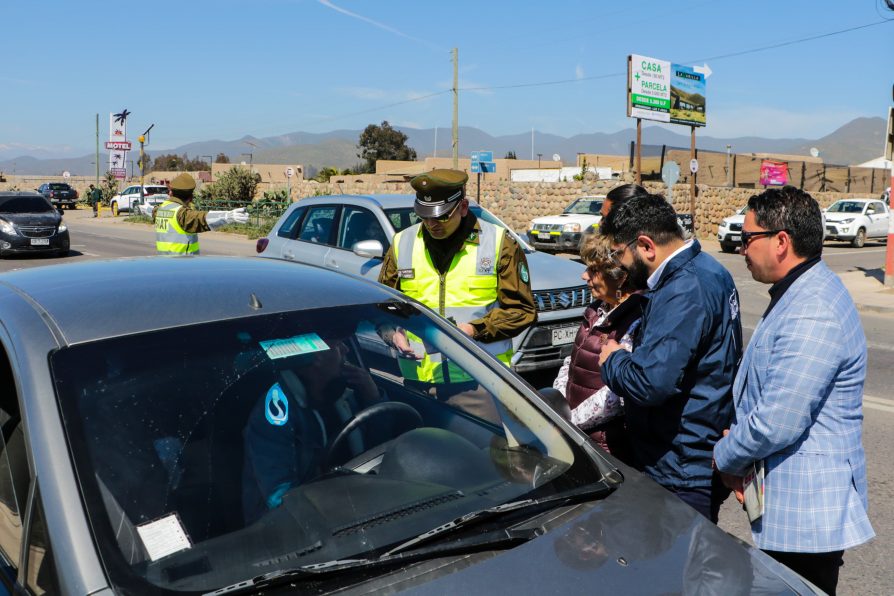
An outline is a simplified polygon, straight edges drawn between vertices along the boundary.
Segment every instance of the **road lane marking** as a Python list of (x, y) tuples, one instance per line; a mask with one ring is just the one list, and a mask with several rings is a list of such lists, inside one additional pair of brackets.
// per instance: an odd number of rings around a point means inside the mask
[(886, 399), (867, 395), (863, 395), (863, 407), (882, 411), (894, 413), (894, 400)]
[(832, 252), (824, 251), (823, 257), (844, 255), (861, 254), (868, 254), (881, 253), (886, 252), (887, 248), (878, 248), (880, 249), (861, 250), (861, 249), (836, 252)]

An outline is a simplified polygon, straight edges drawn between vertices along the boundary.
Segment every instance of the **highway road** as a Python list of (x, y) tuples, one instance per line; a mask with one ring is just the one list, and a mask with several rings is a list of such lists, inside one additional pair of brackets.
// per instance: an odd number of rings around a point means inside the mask
[[(847, 552), (839, 589), (840, 594), (894, 594), (894, 566), (889, 562), (894, 549), (894, 468), (888, 457), (894, 449), (894, 315), (862, 313), (861, 318), (868, 341), (869, 367), (865, 388), (864, 409), (864, 445), (867, 453), (870, 496), (870, 514), (877, 536), (873, 542)], [(127, 223), (121, 218), (104, 217), (94, 221), (89, 211), (79, 210), (64, 214), (71, 231), (72, 253), (66, 258), (15, 258), (0, 261), (0, 273), (20, 268), (43, 266), (104, 258), (146, 256), (154, 254), (154, 233), (148, 225)], [(721, 253), (716, 243), (710, 240), (703, 243), (705, 250), (717, 258), (733, 275), (740, 293), (741, 310), (746, 341), (769, 301), (766, 285), (753, 281), (741, 256)], [(862, 249), (853, 249), (839, 243), (828, 243), (824, 250), (824, 260), (836, 272), (877, 269), (884, 265), (885, 244), (869, 243)], [(209, 231), (200, 237), (202, 255), (255, 256), (255, 242), (239, 236)], [(751, 541), (745, 514), (731, 497), (721, 512), (720, 527), (747, 541)], [(534, 387), (550, 386), (555, 373), (551, 372), (526, 376)]]

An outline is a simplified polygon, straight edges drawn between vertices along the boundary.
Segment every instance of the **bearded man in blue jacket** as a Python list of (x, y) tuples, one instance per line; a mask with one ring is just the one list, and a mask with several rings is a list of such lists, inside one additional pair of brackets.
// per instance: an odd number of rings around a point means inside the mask
[(636, 466), (716, 524), (720, 506), (729, 493), (712, 467), (712, 449), (733, 419), (732, 386), (743, 347), (738, 294), (731, 275), (716, 259), (702, 252), (698, 240), (685, 240), (672, 206), (660, 195), (639, 195), (613, 208), (601, 224), (601, 231), (613, 240), (613, 259), (628, 271), (628, 282), (636, 289), (644, 290), (648, 302), (630, 353), (611, 341), (603, 348), (600, 360), (603, 381), (616, 393), (623, 397), (629, 434)]

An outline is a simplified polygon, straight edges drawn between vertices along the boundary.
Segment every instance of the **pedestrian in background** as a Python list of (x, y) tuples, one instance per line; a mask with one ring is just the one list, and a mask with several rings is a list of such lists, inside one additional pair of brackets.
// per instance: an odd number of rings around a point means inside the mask
[(763, 515), (750, 524), (756, 546), (797, 572), (829, 594), (835, 594), (844, 550), (869, 541), (875, 534), (869, 522), (865, 455), (862, 443), (862, 401), (867, 361), (866, 340), (854, 302), (839, 278), (821, 260), (823, 225), (819, 205), (809, 194), (788, 185), (780, 189), (770, 189), (749, 199), (742, 231), (742, 253), (755, 281), (768, 284), (771, 300), (750, 341), (735, 381), (736, 422), (714, 448), (715, 463), (730, 488), (741, 489), (741, 477), (754, 462), (764, 462)]
[(553, 384), (565, 397), (571, 410), (571, 421), (587, 433), (601, 447), (625, 463), (633, 464), (624, 421), (622, 399), (602, 381), (599, 363), (600, 352), (605, 342), (611, 339), (620, 342), (627, 350), (632, 349), (632, 335), (642, 315), (645, 300), (641, 294), (631, 292), (626, 283), (626, 271), (611, 259), (611, 243), (603, 234), (593, 234), (585, 237), (579, 253), (587, 268), (581, 276), (590, 289), (593, 300), (584, 313), (584, 318), (577, 333), (571, 355), (566, 357)]
[(632, 353), (622, 349), (619, 343), (609, 339), (600, 352), (602, 380), (616, 393), (623, 397), (627, 424), (636, 466), (713, 522), (717, 521), (720, 505), (729, 493), (712, 467), (712, 449), (733, 418), (732, 385), (742, 346), (737, 290), (729, 272), (712, 257), (702, 252), (698, 240), (685, 240), (672, 206), (660, 196), (639, 194), (612, 208), (600, 229), (612, 239), (614, 260), (626, 270), (630, 288), (646, 290), (647, 301), (641, 324), (635, 334)]
[(607, 193), (601, 207), (600, 213), (603, 218), (607, 217), (612, 208), (617, 205), (621, 205), (631, 198), (635, 196), (645, 195), (649, 194), (647, 190), (641, 186), (636, 184), (625, 184), (614, 187)]
[(217, 228), (227, 223), (247, 223), (249, 219), (244, 207), (226, 211), (201, 211), (193, 208), (193, 197), (197, 182), (189, 174), (181, 173), (172, 180), (169, 186), (170, 192), (169, 198), (154, 209), (152, 217), (156, 235), (156, 249), (159, 254), (188, 255), (199, 255), (198, 233)]
[(98, 212), (100, 204), (102, 200), (102, 191), (94, 186), (94, 184), (90, 184), (89, 189), (87, 194), (89, 203), (91, 204), (93, 211), (93, 216), (94, 218), (98, 217)]

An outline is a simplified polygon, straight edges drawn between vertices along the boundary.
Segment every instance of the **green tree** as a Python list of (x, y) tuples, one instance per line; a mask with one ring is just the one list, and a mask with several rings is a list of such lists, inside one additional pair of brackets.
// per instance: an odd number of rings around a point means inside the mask
[(360, 135), (358, 145), (360, 152), (356, 155), (365, 161), (364, 172), (371, 173), (375, 171), (376, 160), (415, 160), (417, 155), (414, 149), (406, 145), (407, 135), (393, 128), (387, 121), (383, 121), (381, 126), (370, 124)]
[(215, 158), (215, 163), (224, 163), (222, 164), (230, 163), (230, 159), (229, 158), (225, 153), (221, 152), (220, 151)]
[(110, 205), (110, 200), (119, 190), (119, 183), (118, 181), (111, 172), (106, 172), (104, 179), (100, 182), (99, 187), (102, 194), (102, 204), (106, 206)]
[(199, 200), (225, 200), (245, 204), (252, 203), (260, 178), (259, 174), (254, 174), (246, 168), (236, 166), (221, 174), (217, 180), (212, 183), (204, 185), (198, 195)]
[(514, 160), (517, 159), (516, 153), (514, 151), (510, 150), (505, 154), (504, 159), (510, 159)]
[(328, 166), (320, 169), (317, 174), (313, 179), (322, 182), (329, 182), (331, 177), (339, 175), (339, 170), (334, 167), (328, 167)]

